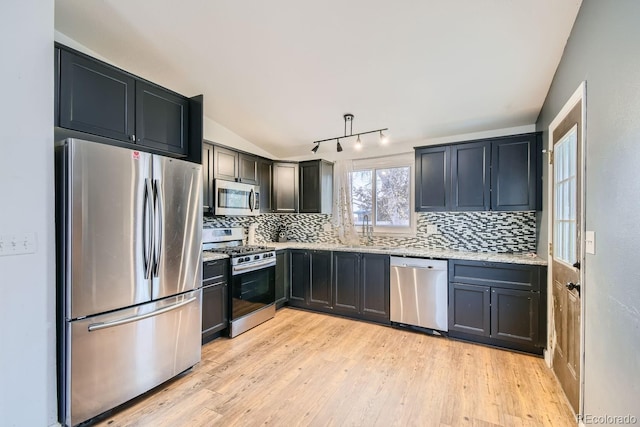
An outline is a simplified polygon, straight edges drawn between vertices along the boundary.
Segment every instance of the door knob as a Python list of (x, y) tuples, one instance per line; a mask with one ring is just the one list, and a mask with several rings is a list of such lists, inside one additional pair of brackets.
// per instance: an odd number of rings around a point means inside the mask
[(579, 297), (580, 295), (580, 291), (581, 287), (580, 284), (575, 284), (571, 282), (570, 282), (566, 284), (566, 288), (569, 290), (573, 290), (575, 289), (578, 293)]
[(573, 265), (574, 268), (579, 269), (581, 268), (581, 265), (579, 261), (576, 261)]

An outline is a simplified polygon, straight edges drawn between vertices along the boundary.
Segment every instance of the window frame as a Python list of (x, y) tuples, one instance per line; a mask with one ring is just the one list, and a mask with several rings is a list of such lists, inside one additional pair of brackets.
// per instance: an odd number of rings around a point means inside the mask
[[(370, 224), (373, 236), (404, 236), (415, 237), (416, 231), (417, 216), (415, 210), (413, 209), (415, 201), (415, 158), (413, 153), (404, 153), (397, 155), (355, 160), (353, 162), (353, 168), (350, 173), (368, 170), (372, 171), (372, 211)], [(376, 171), (384, 169), (399, 168), (404, 168), (409, 167), (409, 225), (400, 227), (380, 226), (376, 226), (374, 222), (376, 206)], [(361, 233), (362, 224), (353, 223), (357, 231)], [(353, 200), (350, 201), (353, 209)]]

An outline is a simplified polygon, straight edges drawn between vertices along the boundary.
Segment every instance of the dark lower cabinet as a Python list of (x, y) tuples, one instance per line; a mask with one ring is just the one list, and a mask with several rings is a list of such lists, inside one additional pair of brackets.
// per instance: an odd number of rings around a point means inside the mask
[(332, 261), (331, 252), (327, 251), (321, 251), (313, 250), (309, 251), (310, 263), (310, 277), (308, 297), (307, 303), (309, 307), (322, 310), (328, 310), (332, 309), (332, 290), (331, 281)]
[(459, 331), (465, 333), (482, 336), (490, 336), (490, 323), (491, 319), (490, 312), (491, 308), (490, 297), (490, 288), (486, 286), (472, 285), (457, 283), (452, 283), (449, 287), (449, 331)]
[(386, 323), (390, 323), (390, 257), (387, 255), (362, 253), (361, 256), (361, 316), (365, 319)]
[(310, 272), (310, 265), (309, 254), (307, 250), (290, 249), (290, 264), (291, 274), (289, 303), (291, 306), (304, 307), (306, 306), (306, 300), (307, 290), (310, 285), (310, 281), (311, 277)]
[(342, 252), (333, 252), (333, 274), (334, 300), (334, 312), (346, 315), (356, 315), (360, 314), (360, 275), (361, 263), (360, 254), (356, 253)]
[(227, 303), (227, 283), (220, 283), (203, 287), (202, 302), (202, 343), (204, 344), (217, 336), (217, 333), (227, 328), (228, 324)]
[(533, 353), (541, 354), (546, 344), (546, 267), (541, 266), (471, 261), (449, 260), (449, 332), (450, 336)]
[(279, 308), (286, 304), (289, 300), (290, 288), (290, 253), (286, 250), (278, 250), (276, 253), (275, 290), (276, 306)]
[(339, 252), (333, 252), (333, 269), (334, 311), (339, 314), (366, 320), (388, 323), (390, 306), (389, 299), (389, 256), (378, 254)]
[(221, 260), (205, 261), (203, 265), (202, 315), (202, 342), (203, 344), (219, 336), (219, 332), (227, 328), (228, 324), (228, 263), (228, 259), (219, 259)]
[(538, 339), (539, 293), (516, 290), (497, 288), (492, 288), (491, 295), (491, 336), (498, 339), (515, 342), (519, 342), (526, 345), (537, 345)]

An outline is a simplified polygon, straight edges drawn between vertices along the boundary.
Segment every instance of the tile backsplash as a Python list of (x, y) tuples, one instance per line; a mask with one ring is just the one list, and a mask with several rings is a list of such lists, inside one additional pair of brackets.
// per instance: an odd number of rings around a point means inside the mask
[[(500, 212), (447, 212), (417, 213), (416, 236), (373, 236), (373, 244), (384, 246), (400, 246), (416, 248), (445, 249), (484, 252), (536, 252), (536, 211)], [(246, 233), (250, 224), (256, 223), (256, 242), (261, 243), (276, 241), (280, 230), (285, 229), (289, 241), (316, 243), (338, 243), (337, 237), (331, 228), (331, 215), (321, 214), (264, 214), (254, 217), (204, 217), (204, 226), (242, 226)], [(427, 234), (427, 225), (436, 225), (437, 233)]]

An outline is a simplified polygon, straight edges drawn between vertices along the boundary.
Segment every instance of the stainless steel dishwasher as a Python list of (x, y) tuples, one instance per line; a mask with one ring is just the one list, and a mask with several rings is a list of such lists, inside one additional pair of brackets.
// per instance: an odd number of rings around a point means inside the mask
[(391, 257), (390, 262), (391, 271), (390, 312), (390, 321), (398, 323), (421, 327), (439, 331), (448, 331), (448, 298), (447, 261), (417, 258)]

